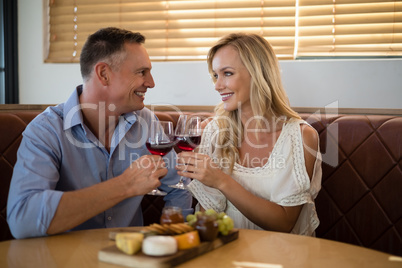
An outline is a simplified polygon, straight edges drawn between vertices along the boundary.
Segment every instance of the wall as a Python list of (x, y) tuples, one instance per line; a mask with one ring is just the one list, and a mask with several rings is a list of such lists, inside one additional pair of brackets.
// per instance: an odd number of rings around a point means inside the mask
[[(374, 60), (319, 60), (285, 61), (280, 62), (285, 86), (292, 106), (299, 107), (314, 107), (337, 106), (341, 108), (369, 108), (402, 109), (402, 59), (376, 59)], [(20, 104), (55, 104), (65, 101), (70, 95), (75, 86), (82, 83), (78, 64), (44, 64), (43, 59), (43, 0), (18, 0), (19, 15), (19, 44)], [(146, 104), (203, 105), (214, 105), (219, 102), (219, 98), (213, 89), (205, 62), (154, 62), (152, 71), (156, 84), (155, 89), (150, 89), (146, 96)]]

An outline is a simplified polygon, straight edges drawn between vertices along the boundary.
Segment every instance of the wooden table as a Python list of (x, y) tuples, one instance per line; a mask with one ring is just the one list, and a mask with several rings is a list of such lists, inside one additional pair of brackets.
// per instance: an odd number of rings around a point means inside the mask
[[(283, 268), (308, 267), (329, 268), (334, 267), (339, 268), (356, 267), (360, 268), (375, 267), (381, 268), (390, 267), (402, 267), (402, 262), (390, 260), (391, 255), (370, 249), (323, 239), (280, 233), (265, 231), (248, 230), (240, 229), (238, 239), (217, 249), (182, 264), (177, 267), (247, 267), (245, 266), (235, 266), (233, 262), (253, 262), (275, 264), (280, 264)], [(77, 231), (48, 237), (6, 241), (0, 242), (0, 267), (72, 267), (77, 268), (84, 267), (88, 268), (95, 267), (123, 267), (102, 262), (98, 260), (98, 251), (115, 243), (108, 238), (109, 233), (118, 229), (95, 229), (97, 230)]]

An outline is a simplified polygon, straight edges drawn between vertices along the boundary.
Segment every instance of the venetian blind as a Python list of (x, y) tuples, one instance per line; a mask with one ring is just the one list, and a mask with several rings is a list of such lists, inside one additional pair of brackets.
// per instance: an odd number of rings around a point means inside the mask
[(198, 1), (178, 0), (173, 1), (139, 0), (49, 0), (49, 51), (46, 62), (78, 62), (81, 49), (88, 35), (103, 27), (114, 26), (140, 32), (146, 36), (145, 45), (152, 60), (205, 60), (208, 49), (222, 36), (232, 32), (250, 32), (263, 35), (273, 46), (279, 59), (292, 59), (303, 56), (374, 55), (402, 55), (402, 30), (402, 1), (324, 0), (209, 0)]
[(309, 56), (402, 56), (402, 1), (379, 0), (299, 0), (297, 27), (296, 49), (295, 54), (298, 57)]

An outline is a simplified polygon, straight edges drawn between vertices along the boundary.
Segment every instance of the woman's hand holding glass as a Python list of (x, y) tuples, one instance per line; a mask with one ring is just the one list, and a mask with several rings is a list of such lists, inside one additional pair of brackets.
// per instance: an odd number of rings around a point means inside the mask
[(179, 160), (182, 165), (177, 165), (176, 168), (178, 170), (178, 174), (185, 176), (192, 179), (196, 179), (201, 182), (205, 185), (210, 187), (219, 189), (223, 180), (227, 175), (222, 171), (217, 163), (216, 163), (207, 155), (199, 153), (191, 153), (181, 152)]
[[(201, 127), (202, 118), (197, 116), (184, 115), (180, 115), (176, 128), (175, 133), (176, 145), (179, 151), (183, 152), (184, 151), (192, 151), (200, 144), (201, 140), (202, 126)], [(173, 185), (169, 185), (170, 187), (175, 188), (182, 189), (186, 189), (184, 182), (184, 177), (181, 175), (180, 180), (177, 184)]]

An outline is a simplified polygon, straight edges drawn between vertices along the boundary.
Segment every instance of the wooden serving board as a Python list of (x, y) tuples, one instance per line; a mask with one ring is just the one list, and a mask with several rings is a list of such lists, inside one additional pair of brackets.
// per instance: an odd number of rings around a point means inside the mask
[(212, 242), (203, 242), (198, 246), (194, 248), (186, 250), (181, 250), (176, 253), (172, 255), (160, 257), (147, 256), (141, 252), (131, 255), (126, 254), (119, 250), (115, 245), (107, 247), (103, 249), (98, 252), (98, 259), (104, 262), (121, 265), (129, 267), (163, 267), (161, 268), (172, 267), (178, 265), (184, 262), (208, 252), (237, 239), (239, 234), (239, 230), (234, 230), (226, 236), (220, 236)]

